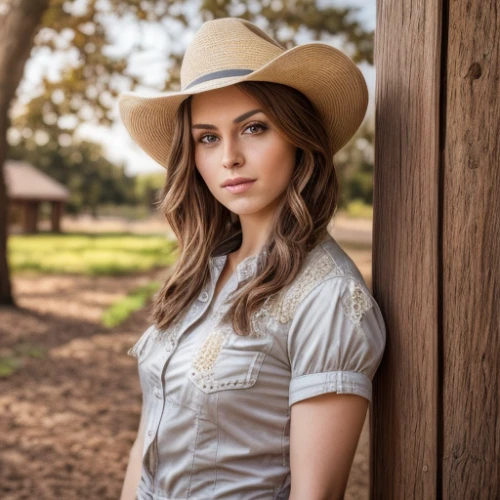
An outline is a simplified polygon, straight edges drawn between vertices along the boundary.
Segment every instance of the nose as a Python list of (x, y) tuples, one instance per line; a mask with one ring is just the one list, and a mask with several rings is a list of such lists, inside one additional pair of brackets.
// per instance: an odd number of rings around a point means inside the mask
[(222, 165), (226, 168), (231, 168), (241, 166), (244, 164), (244, 157), (240, 149), (237, 140), (229, 139), (225, 139), (223, 152)]

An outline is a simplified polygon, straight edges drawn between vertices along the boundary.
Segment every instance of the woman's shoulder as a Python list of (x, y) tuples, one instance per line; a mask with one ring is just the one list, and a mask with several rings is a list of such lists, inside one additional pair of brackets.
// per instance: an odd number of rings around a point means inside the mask
[(313, 290), (320, 290), (329, 304), (335, 297), (331, 294), (353, 293), (365, 298), (366, 303), (373, 304), (374, 300), (358, 267), (332, 236), (328, 233), (308, 254), (299, 272), (293, 281), (269, 300), (269, 312), (283, 324), (290, 322), (299, 306)]
[(333, 236), (328, 233), (326, 237), (312, 250), (305, 264), (305, 269), (313, 270), (318, 267), (318, 262), (328, 262), (328, 264), (319, 264), (319, 267), (324, 267), (329, 269), (327, 278), (334, 276), (353, 279), (357, 280), (366, 285), (363, 277), (359, 269), (351, 257), (346, 253)]

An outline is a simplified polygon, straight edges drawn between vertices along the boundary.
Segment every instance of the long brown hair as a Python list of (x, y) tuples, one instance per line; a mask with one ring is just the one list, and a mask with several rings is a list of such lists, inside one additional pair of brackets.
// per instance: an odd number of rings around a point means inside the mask
[[(252, 316), (268, 297), (292, 282), (300, 270), (306, 255), (327, 233), (327, 226), (338, 208), (339, 184), (328, 135), (316, 109), (307, 97), (297, 90), (285, 85), (269, 82), (257, 82), (245, 81), (235, 85), (259, 101), (269, 118), (297, 149), (295, 168), (289, 185), (276, 212), (271, 233), (267, 242), (268, 255), (262, 271), (242, 286), (232, 300), (231, 305), (223, 319), (231, 318), (235, 333), (241, 335), (251, 334)], [(194, 143), (191, 133), (190, 97), (180, 104), (165, 183), (159, 194), (159, 207), (178, 239), (179, 257), (169, 276), (154, 298), (153, 317), (156, 327), (161, 330), (166, 328), (183, 313), (197, 296), (210, 277), (209, 261), (220, 242), (241, 228), (238, 218), (213, 196), (196, 168), (194, 160)]]

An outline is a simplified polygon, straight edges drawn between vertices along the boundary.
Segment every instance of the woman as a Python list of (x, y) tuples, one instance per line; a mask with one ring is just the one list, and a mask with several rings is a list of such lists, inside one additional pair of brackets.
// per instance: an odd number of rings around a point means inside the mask
[(252, 23), (233, 17), (204, 22), (187, 50), (181, 67), (181, 91), (145, 98), (129, 92), (120, 97), (121, 116), (132, 137), (144, 150), (167, 169), (166, 182), (161, 193), (161, 209), (178, 238), (181, 256), (154, 301), (153, 323), (128, 353), (137, 357), (143, 397), (142, 416), (123, 487), (122, 499), (342, 499), (372, 392), (371, 381), (381, 361), (385, 345), (384, 318), (357, 267), (326, 230), (338, 205), (339, 187), (332, 157), (356, 132), (367, 110), (367, 86), (358, 68), (343, 52), (321, 43), (306, 44), (287, 51)]

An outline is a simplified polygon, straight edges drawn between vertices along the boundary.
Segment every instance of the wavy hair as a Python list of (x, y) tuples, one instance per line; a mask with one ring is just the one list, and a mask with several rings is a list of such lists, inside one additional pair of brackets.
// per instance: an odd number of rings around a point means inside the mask
[[(259, 101), (270, 120), (278, 127), (288, 141), (297, 146), (296, 161), (291, 180), (275, 213), (272, 229), (266, 244), (268, 252), (260, 272), (232, 295), (229, 309), (222, 319), (232, 321), (234, 331), (240, 335), (251, 335), (252, 315), (257, 312), (267, 298), (293, 282), (300, 270), (307, 254), (327, 233), (327, 226), (336, 212), (339, 198), (339, 184), (328, 134), (317, 110), (306, 96), (292, 87), (271, 82), (257, 82), (245, 81), (235, 85)], [(179, 257), (153, 301), (153, 317), (156, 327), (162, 331), (183, 314), (210, 278), (210, 259), (221, 242), (242, 228), (238, 218), (212, 195), (195, 166), (194, 155), (194, 143), (191, 133), (191, 96), (179, 106), (165, 183), (159, 193), (159, 209), (164, 215), (178, 240)]]

